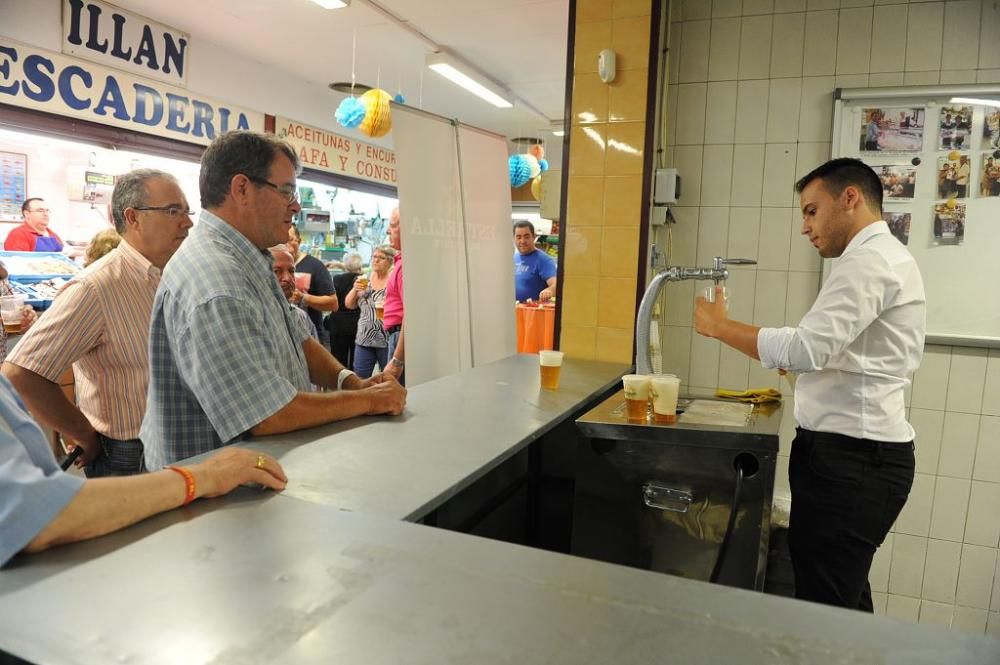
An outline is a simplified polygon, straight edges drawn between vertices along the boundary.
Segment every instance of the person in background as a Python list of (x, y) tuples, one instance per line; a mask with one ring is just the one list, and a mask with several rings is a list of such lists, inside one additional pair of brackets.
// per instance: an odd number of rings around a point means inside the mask
[(372, 254), (372, 269), (367, 280), (355, 279), (353, 289), (349, 291), (345, 299), (345, 309), (361, 312), (355, 340), (354, 362), (354, 371), (361, 377), (372, 376), (376, 362), (383, 371), (388, 363), (388, 338), (377, 312), (377, 305), (384, 305), (385, 289), (396, 251), (390, 246), (383, 245), (375, 248)]
[(405, 385), (405, 352), (403, 328), (404, 318), (403, 283), (403, 267), (401, 247), (401, 218), (399, 208), (391, 210), (388, 230), (389, 244), (396, 252), (393, 258), (393, 265), (385, 290), (383, 327), (386, 333), (388, 342), (387, 353), (388, 362), (383, 371), (398, 379), (400, 383)]
[(535, 247), (535, 229), (531, 222), (519, 221), (514, 223), (513, 229), (515, 250), (514, 258), (515, 298), (518, 302), (533, 301), (548, 301), (556, 294), (557, 270), (555, 261), (546, 254)]
[[(332, 354), (343, 364), (347, 367), (354, 367), (354, 353), (355, 341), (357, 334), (360, 310), (342, 306), (336, 311), (331, 313), (325, 320), (325, 324), (330, 335), (330, 346)], [(344, 304), (348, 294), (354, 287), (355, 280), (362, 272), (362, 258), (358, 253), (352, 252), (345, 255), (341, 264), (343, 271), (333, 277), (334, 290), (339, 303)]]
[(109, 253), (120, 244), (121, 238), (116, 229), (111, 228), (100, 231), (92, 237), (86, 249), (84, 261), (84, 267), (88, 266)]
[(63, 250), (63, 243), (56, 233), (49, 228), (49, 210), (42, 198), (28, 198), (23, 203), (21, 207), (23, 223), (10, 231), (3, 246), (6, 251), (59, 252)]
[(695, 327), (698, 333), (716, 339), (761, 362), (764, 367), (801, 374), (795, 385), (795, 418), (798, 425), (788, 468), (792, 498), (789, 537), (797, 598), (870, 612), (874, 611), (868, 577), (874, 554), (907, 500), (914, 476), (914, 429), (906, 420), (904, 392), (922, 359), (926, 324), (926, 304), (921, 276), (915, 260), (881, 220), (882, 187), (874, 171), (858, 159), (841, 158), (828, 161), (797, 182), (803, 219), (801, 231), (824, 258), (839, 258), (810, 309), (796, 327), (762, 328), (729, 319), (723, 297), (710, 304), (703, 296), (696, 300)]
[(280, 464), (270, 456), (239, 448), (228, 448), (199, 463), (126, 478), (85, 479), (60, 470), (38, 425), (31, 419), (9, 382), (0, 377), (0, 474), (0, 567), (20, 552), (36, 552), (58, 545), (89, 539), (119, 530), (153, 515), (184, 505), (197, 498), (221, 496), (243, 484), (252, 482), (277, 491), (285, 489), (287, 478)]
[[(4, 264), (0, 261), (0, 296), (16, 295), (16, 294), (9, 280), (9, 274)], [(26, 333), (38, 317), (33, 308), (26, 304), (23, 309), (23, 316), (21, 326), (21, 334)], [(7, 345), (8, 337), (5, 329), (0, 324), (0, 363), (6, 358), (8, 349)]]
[[(159, 170), (139, 169), (118, 177), (112, 196), (112, 215), (122, 243), (102, 259), (88, 266), (64, 287), (46, 313), (13, 350), (2, 367), (2, 374), (10, 380), (38, 421), (69, 438), (84, 449), (75, 464), (85, 467), (88, 477), (136, 474), (142, 470), (143, 448), (140, 433), (149, 376), (148, 350), (150, 317), (161, 272), (182, 243), (192, 225), (188, 203), (174, 176)], [(77, 404), (72, 403), (59, 386), (59, 379), (71, 365), (74, 373)]]
[(301, 317), (303, 323), (310, 331), (311, 336), (315, 339), (319, 339), (318, 332), (304, 309), (296, 305), (296, 301), (301, 301), (301, 293), (297, 291), (295, 283), (295, 266), (291, 251), (286, 245), (277, 245), (269, 248), (273, 261), (273, 272), (282, 291), (294, 312)]
[(300, 251), (301, 235), (297, 227), (292, 224), (285, 244), (295, 258), (295, 272), (310, 274), (309, 288), (298, 296), (296, 303), (305, 307), (310, 319), (320, 335), (320, 343), (324, 346), (329, 347), (328, 333), (323, 324), (324, 312), (337, 312), (339, 305), (331, 276), (323, 262), (310, 254)]
[[(364, 381), (345, 368), (311, 335), (290, 307), (274, 276), (269, 248), (288, 239), (293, 217), (300, 211), (296, 181), (300, 161), (291, 145), (268, 134), (234, 130), (217, 137), (203, 153), (199, 179), (202, 213), (189, 241), (177, 252), (164, 274), (153, 304), (149, 346), (150, 382), (141, 433), (147, 468), (154, 469), (246, 438), (294, 431), (360, 415), (401, 414), (407, 393), (392, 377), (380, 375)], [(329, 392), (313, 392), (313, 385), (333, 390)]]

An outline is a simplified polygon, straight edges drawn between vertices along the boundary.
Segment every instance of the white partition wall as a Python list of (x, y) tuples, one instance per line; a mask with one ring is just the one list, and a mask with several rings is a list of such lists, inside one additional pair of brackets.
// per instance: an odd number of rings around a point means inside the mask
[(404, 270), (405, 341), (408, 385), (415, 385), (512, 354), (517, 347), (514, 322), (510, 192), (507, 180), (507, 155), (504, 137), (457, 124), (453, 121), (394, 104), (393, 115)]

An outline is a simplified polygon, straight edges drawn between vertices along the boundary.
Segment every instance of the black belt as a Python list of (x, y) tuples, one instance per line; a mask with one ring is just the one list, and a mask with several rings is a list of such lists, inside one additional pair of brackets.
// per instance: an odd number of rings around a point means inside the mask
[(903, 445), (913, 447), (913, 441), (899, 442), (857, 438), (835, 433), (813, 431), (798, 427), (796, 429), (797, 437), (801, 437), (804, 441), (814, 441), (829, 442), (848, 449), (859, 450), (870, 450), (879, 449), (883, 446), (892, 446)]
[(397, 324), (386, 328), (386, 333), (390, 335), (394, 333), (402, 331), (401, 330), (401, 324)]

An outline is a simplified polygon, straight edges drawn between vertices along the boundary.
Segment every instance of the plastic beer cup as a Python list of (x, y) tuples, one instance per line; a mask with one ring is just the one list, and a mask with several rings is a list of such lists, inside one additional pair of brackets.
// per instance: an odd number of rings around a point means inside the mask
[(672, 375), (657, 375), (650, 378), (651, 387), (650, 391), (653, 405), (653, 419), (656, 424), (673, 424), (677, 422), (677, 416), (676, 412), (680, 385), (680, 379)]
[(539, 352), (540, 382), (542, 388), (548, 390), (557, 390), (559, 386), (559, 382), (562, 362), (563, 358), (563, 352), (547, 350), (543, 350)]
[(632, 374), (623, 376), (624, 393), (626, 400), (628, 420), (632, 422), (645, 422), (648, 411), (649, 390), (650, 386), (649, 377), (642, 375)]

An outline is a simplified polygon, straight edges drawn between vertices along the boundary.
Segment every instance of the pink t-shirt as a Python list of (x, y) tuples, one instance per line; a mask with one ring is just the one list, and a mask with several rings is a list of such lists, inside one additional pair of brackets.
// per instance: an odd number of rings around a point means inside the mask
[(402, 259), (401, 252), (397, 252), (394, 258), (394, 267), (388, 278), (385, 289), (385, 296), (383, 316), (383, 325), (386, 330), (394, 326), (402, 324), (404, 311), (403, 298), (403, 292)]

